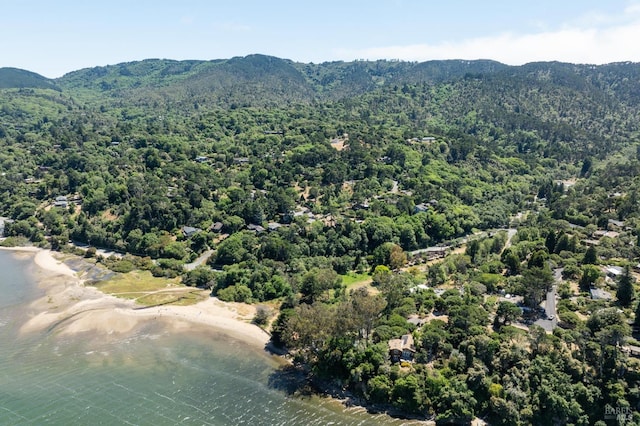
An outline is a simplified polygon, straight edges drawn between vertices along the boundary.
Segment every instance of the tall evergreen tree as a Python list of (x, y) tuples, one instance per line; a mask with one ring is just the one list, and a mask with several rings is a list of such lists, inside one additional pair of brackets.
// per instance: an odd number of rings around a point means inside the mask
[(616, 294), (619, 304), (624, 307), (628, 307), (631, 303), (635, 296), (634, 282), (635, 280), (631, 275), (629, 266), (627, 265), (624, 270), (624, 272), (620, 278), (619, 278), (617, 291)]
[(596, 264), (597, 262), (597, 252), (595, 246), (590, 246), (587, 250), (584, 256), (583, 260), (583, 264)]
[(545, 246), (546, 246), (549, 253), (553, 253), (557, 243), (556, 233), (552, 230), (550, 230), (550, 231), (547, 235), (545, 242)]

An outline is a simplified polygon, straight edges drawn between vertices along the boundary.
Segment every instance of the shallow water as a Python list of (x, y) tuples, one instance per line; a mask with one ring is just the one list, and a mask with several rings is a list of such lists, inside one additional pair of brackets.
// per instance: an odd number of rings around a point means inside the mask
[(147, 425), (326, 425), (403, 424), (382, 415), (372, 416), (359, 409), (348, 409), (332, 400), (317, 397), (303, 398), (290, 396), (278, 386), (280, 361), (267, 353), (199, 326), (188, 332), (168, 332), (166, 328), (150, 322), (127, 336), (81, 334), (63, 337), (54, 330), (20, 336), (17, 331), (30, 315), (29, 303), (44, 294), (26, 272), (32, 266), (29, 259), (15, 259), (12, 253), (0, 252), (0, 425), (120, 425), (124, 424)]

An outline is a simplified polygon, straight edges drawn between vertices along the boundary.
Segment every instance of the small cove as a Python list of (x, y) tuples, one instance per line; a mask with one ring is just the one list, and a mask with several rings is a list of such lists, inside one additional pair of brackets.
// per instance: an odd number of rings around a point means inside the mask
[(370, 415), (359, 408), (347, 408), (330, 399), (315, 397), (293, 397), (272, 384), (278, 379), (278, 369), (282, 364), (278, 358), (202, 325), (195, 325), (187, 330), (176, 331), (161, 322), (148, 321), (125, 335), (100, 335), (96, 333), (82, 333), (75, 335), (59, 335), (55, 329), (19, 335), (18, 329), (33, 313), (30, 303), (44, 294), (28, 271), (34, 268), (30, 256), (0, 251), (0, 337), (0, 424), (38, 425), (43, 424), (67, 425), (71, 424), (200, 425), (316, 425), (403, 424), (400, 420), (381, 415)]

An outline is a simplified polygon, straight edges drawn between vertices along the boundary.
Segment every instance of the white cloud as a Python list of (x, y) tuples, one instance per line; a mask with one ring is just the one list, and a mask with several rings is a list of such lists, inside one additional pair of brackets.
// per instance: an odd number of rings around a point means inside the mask
[(632, 15), (636, 15), (636, 16), (640, 15), (640, 3), (635, 3), (635, 2), (630, 4), (626, 7), (625, 12), (624, 12), (626, 16)]
[(640, 4), (632, 4), (620, 15), (614, 16), (600, 15), (585, 15), (572, 23), (563, 25), (560, 29), (541, 31), (529, 34), (504, 33), (492, 36), (440, 43), (398, 46), (375, 47), (363, 49), (338, 49), (334, 51), (336, 57), (347, 60), (352, 59), (398, 59), (414, 61), (422, 61), (434, 59), (493, 59), (507, 64), (518, 65), (529, 62), (558, 60), (564, 62), (598, 64), (622, 61), (640, 62), (640, 24)]

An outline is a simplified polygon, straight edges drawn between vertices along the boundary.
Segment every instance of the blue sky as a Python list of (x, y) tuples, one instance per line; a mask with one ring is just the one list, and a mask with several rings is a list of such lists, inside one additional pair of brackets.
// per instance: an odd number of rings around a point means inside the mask
[(364, 59), (399, 59), (417, 61), (436, 59), (492, 59), (515, 65), (533, 61), (550, 60), (598, 64), (619, 61), (640, 61), (640, 0), (538, 0), (534, 1), (412, 0), (346, 0), (298, 1), (130, 0), (0, 0), (0, 66), (24, 68), (52, 78), (82, 68), (150, 58), (189, 59), (216, 59), (262, 53), (303, 62)]

